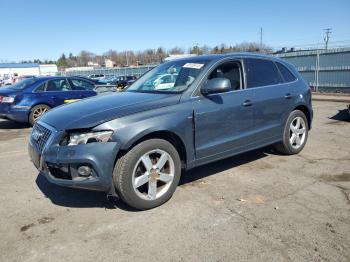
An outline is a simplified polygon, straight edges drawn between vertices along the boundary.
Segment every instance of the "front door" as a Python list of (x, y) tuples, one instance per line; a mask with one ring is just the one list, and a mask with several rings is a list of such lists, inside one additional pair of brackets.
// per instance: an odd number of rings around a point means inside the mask
[(212, 94), (195, 98), (193, 102), (194, 110), (195, 132), (195, 140), (196, 156), (198, 163), (205, 163), (222, 157), (231, 155), (249, 148), (254, 142), (253, 109), (253, 91), (243, 89), (242, 68), (240, 62), (226, 62), (220, 65), (211, 72), (207, 79), (220, 78), (227, 78), (231, 81), (232, 91), (222, 93)]

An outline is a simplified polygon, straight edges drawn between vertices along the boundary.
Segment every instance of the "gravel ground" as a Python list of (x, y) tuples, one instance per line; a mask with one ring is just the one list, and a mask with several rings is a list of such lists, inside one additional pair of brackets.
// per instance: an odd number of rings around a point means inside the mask
[(41, 177), (30, 162), (26, 150), (30, 127), (0, 119), (0, 261), (192, 261), (350, 261), (350, 120), (345, 113), (346, 103), (314, 102), (315, 115), (314, 122), (307, 145), (301, 154), (293, 156), (281, 156), (266, 148), (197, 168), (183, 174), (182, 180), (172, 199), (159, 208), (139, 213), (118, 202), (114, 205), (107, 201), (103, 193), (62, 188), (48, 183), (45, 178)]

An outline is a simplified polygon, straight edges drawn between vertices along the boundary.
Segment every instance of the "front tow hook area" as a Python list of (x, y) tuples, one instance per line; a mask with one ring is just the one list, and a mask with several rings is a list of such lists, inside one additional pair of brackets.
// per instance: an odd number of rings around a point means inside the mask
[(112, 185), (109, 191), (106, 196), (108, 202), (113, 205), (114, 208), (117, 208), (117, 204), (120, 202), (120, 198), (116, 191), (114, 186)]

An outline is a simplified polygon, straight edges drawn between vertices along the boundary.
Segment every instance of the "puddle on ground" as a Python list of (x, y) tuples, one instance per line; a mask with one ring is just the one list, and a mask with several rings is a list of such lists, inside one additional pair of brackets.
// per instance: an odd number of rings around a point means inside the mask
[(27, 231), (28, 229), (34, 226), (34, 225), (32, 222), (31, 224), (25, 225), (20, 228), (20, 231), (23, 232)]
[(328, 182), (350, 182), (350, 172), (343, 172), (343, 173), (335, 175), (323, 175), (321, 176), (321, 180)]
[(38, 218), (38, 223), (41, 224), (46, 224), (51, 222), (55, 219), (51, 217), (44, 217), (39, 219)]

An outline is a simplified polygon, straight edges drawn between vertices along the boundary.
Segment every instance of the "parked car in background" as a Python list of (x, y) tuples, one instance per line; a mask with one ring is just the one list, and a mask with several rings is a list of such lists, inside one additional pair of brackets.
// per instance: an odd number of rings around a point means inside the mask
[[(49, 181), (57, 185), (103, 191), (113, 195), (117, 193), (124, 202), (137, 209), (148, 209), (161, 205), (172, 196), (180, 179), (182, 169), (188, 169), (221, 159), (269, 145), (274, 145), (277, 150), (284, 154), (297, 154), (303, 149), (306, 143), (313, 116), (311, 101), (311, 92), (307, 84), (292, 65), (274, 57), (241, 53), (233, 54), (203, 56), (170, 61), (162, 64), (145, 74), (123, 92), (84, 100), (51, 110), (34, 125), (29, 144), (29, 151), (32, 162)], [(149, 85), (156, 77), (170, 73), (176, 76), (175, 84), (159, 90), (155, 85)]]
[(130, 75), (127, 76), (123, 75), (115, 78), (115, 80), (111, 81), (110, 84), (112, 85), (116, 85), (118, 88), (123, 89), (127, 86), (134, 82), (137, 79), (136, 76)]
[(95, 83), (86, 79), (78, 77), (39, 77), (35, 78), (28, 78), (0, 90), (0, 117), (19, 122), (28, 122), (33, 125), (42, 115), (52, 108), (63, 104), (73, 102), (88, 97), (94, 96), (98, 93), (95, 89)]
[(13, 79), (11, 75), (9, 74), (4, 74), (2, 80), (2, 84), (3, 86), (12, 85), (13, 83)]
[(14, 83), (16, 83), (25, 79), (35, 78), (37, 76), (31, 75), (21, 75), (23, 76), (18, 76), (14, 81)]
[(114, 81), (115, 81), (117, 77), (113, 76), (107, 76), (103, 78), (98, 80), (100, 82), (104, 84), (110, 84)]
[(161, 90), (168, 89), (172, 88), (175, 84), (175, 82), (177, 78), (177, 74), (160, 74), (162, 75), (155, 76), (155, 78), (149, 81), (144, 85), (148, 85), (157, 90)]
[(104, 74), (92, 74), (88, 76), (89, 79), (96, 80), (100, 80), (106, 77), (105, 76)]

